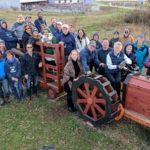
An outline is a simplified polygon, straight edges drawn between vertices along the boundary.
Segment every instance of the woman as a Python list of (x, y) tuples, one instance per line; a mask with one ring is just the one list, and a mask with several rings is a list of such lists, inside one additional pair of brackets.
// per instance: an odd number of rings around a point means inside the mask
[(89, 39), (86, 35), (84, 30), (83, 29), (79, 29), (78, 32), (78, 34), (76, 38), (75, 39), (76, 43), (76, 47), (78, 51), (79, 52), (89, 44)]
[(67, 103), (68, 109), (70, 112), (74, 112), (76, 110), (73, 103), (72, 98), (72, 92), (71, 90), (72, 86), (72, 82), (78, 79), (78, 77), (82, 74), (82, 70), (79, 60), (79, 54), (77, 50), (72, 50), (68, 58), (68, 61), (64, 69), (64, 74), (62, 84), (63, 82), (65, 92), (67, 92)]

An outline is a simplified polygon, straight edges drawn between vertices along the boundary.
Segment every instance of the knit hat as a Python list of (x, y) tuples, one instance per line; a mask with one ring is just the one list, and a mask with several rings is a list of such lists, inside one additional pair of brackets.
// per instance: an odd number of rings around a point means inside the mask
[(99, 38), (99, 34), (100, 33), (96, 32), (93, 34), (93, 38), (94, 36), (98, 36)]

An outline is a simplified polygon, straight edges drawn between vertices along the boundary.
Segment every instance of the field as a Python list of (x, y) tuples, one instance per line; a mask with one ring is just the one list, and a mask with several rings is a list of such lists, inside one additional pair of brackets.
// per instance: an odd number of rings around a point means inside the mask
[[(150, 129), (149, 129), (130, 120), (124, 118), (120, 121), (111, 123), (98, 128), (91, 128), (84, 124), (83, 120), (79, 118), (77, 114), (70, 113), (66, 110), (66, 106), (65, 97), (59, 101), (55, 102), (48, 100), (46, 96), (46, 92), (41, 91), (36, 99), (32, 100), (32, 101), (14, 102), (6, 106), (0, 107), (0, 150), (34, 150), (41, 147), (46, 144), (51, 144), (55, 146), (57, 150), (122, 150), (150, 150)], [(100, 38), (108, 37), (108, 38), (112, 37), (113, 31), (118, 30), (121, 32), (126, 27), (130, 28), (134, 36), (142, 32), (147, 32), (149, 35), (149, 27), (141, 25), (137, 26), (133, 24), (125, 24), (123, 21), (124, 16), (132, 10), (119, 9), (113, 8), (111, 9), (107, 8), (103, 8), (100, 12), (96, 13), (78, 14), (45, 14), (45, 17), (49, 23), (50, 22), (50, 18), (54, 16), (60, 20), (64, 22), (74, 24), (76, 28), (83, 26), (89, 36), (96, 31), (100, 32)], [(10, 25), (14, 22), (17, 15), (22, 12), (0, 11), (0, 18), (6, 18)], [(31, 14), (35, 18), (36, 14), (27, 12), (23, 15)]]

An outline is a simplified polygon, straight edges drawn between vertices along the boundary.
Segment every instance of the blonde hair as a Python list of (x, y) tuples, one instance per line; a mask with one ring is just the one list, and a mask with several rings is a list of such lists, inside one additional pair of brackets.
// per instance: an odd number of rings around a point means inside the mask
[(118, 41), (119, 42), (115, 42), (114, 45), (114, 49), (119, 46), (119, 47), (123, 47), (122, 43)]
[(80, 60), (80, 56), (78, 51), (75, 49), (73, 50), (72, 50), (68, 58), (68, 60), (71, 60), (71, 56), (73, 52), (76, 52), (78, 56), (77, 59), (78, 62)]

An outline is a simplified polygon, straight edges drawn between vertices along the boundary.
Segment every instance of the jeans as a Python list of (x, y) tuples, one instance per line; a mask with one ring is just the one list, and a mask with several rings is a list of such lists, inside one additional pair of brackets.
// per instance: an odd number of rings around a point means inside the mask
[(121, 82), (121, 72), (115, 72), (117, 73), (112, 73), (106, 74), (106, 75), (108, 79), (111, 83), (111, 84), (113, 87), (117, 92), (117, 93), (120, 100), (120, 96)]
[(10, 79), (7, 81), (9, 81), (9, 85), (12, 91), (14, 97), (18, 99), (22, 99), (23, 97), (23, 93), (22, 82), (19, 78), (18, 82), (14, 81)]
[(30, 97), (32, 93), (35, 94), (37, 94), (37, 88), (38, 80), (38, 76), (36, 75), (29, 75), (29, 79), (28, 77), (26, 84), (27, 92), (27, 96), (29, 96)]
[(8, 80), (7, 79), (4, 79), (0, 80), (0, 86), (1, 90), (3, 93), (3, 97), (9, 97), (9, 91)]

